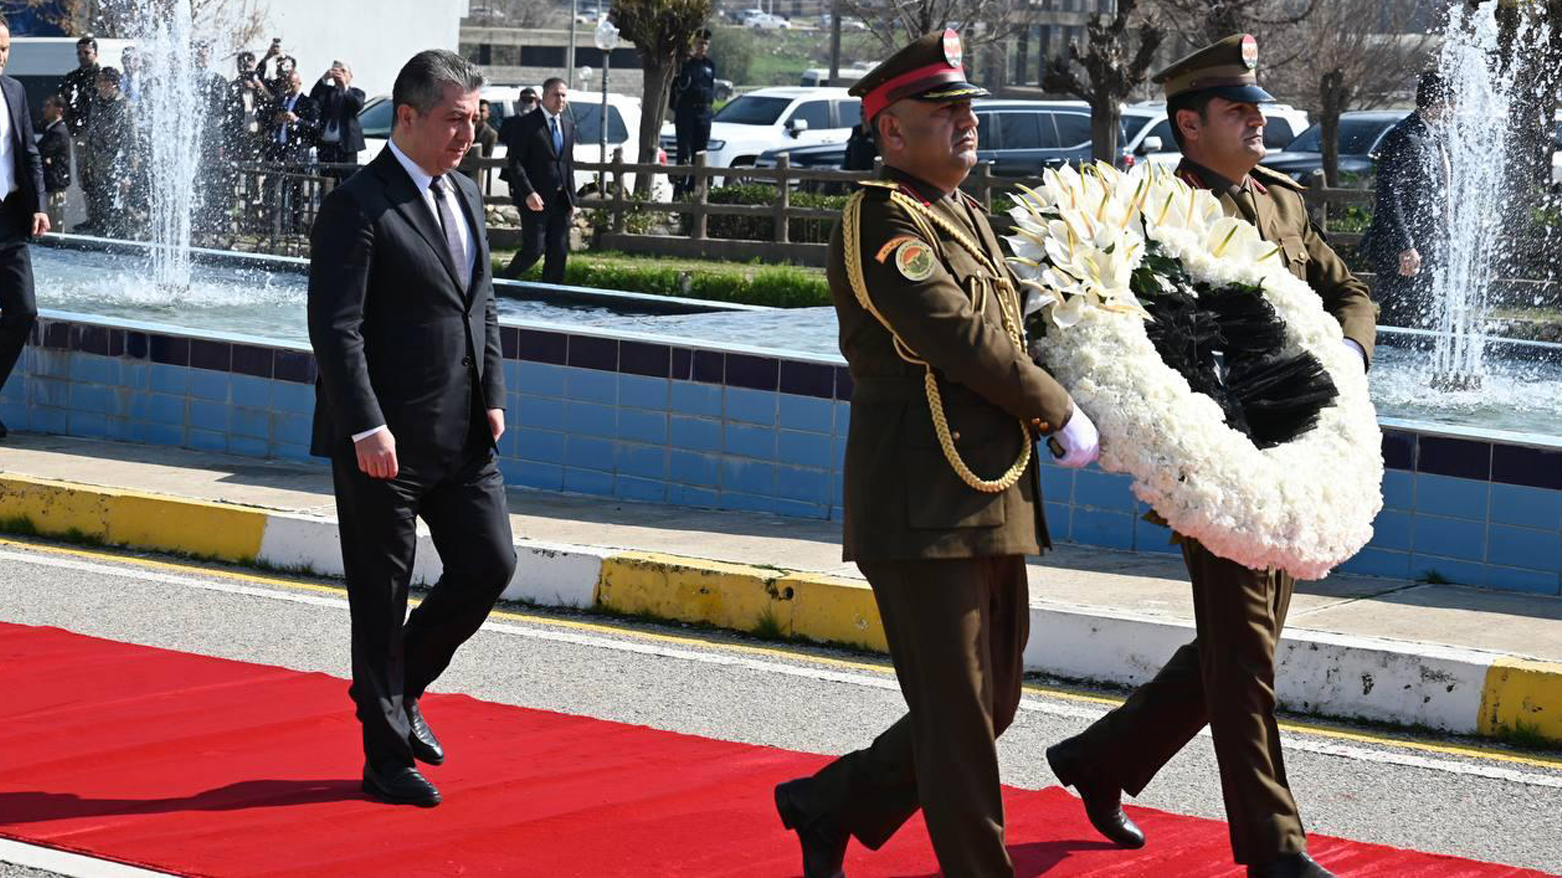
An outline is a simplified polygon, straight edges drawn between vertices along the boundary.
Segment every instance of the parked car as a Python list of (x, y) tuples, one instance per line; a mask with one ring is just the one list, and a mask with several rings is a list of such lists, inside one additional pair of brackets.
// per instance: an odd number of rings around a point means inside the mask
[[(1409, 114), (1408, 110), (1391, 111), (1355, 111), (1342, 114), (1337, 134), (1339, 171), (1343, 174), (1366, 176), (1374, 174), (1378, 146), (1391, 128)], [(1267, 156), (1261, 164), (1272, 170), (1287, 174), (1299, 182), (1306, 182), (1312, 173), (1322, 167), (1321, 124), (1315, 124), (1304, 131), (1281, 152)]]
[[(841, 30), (846, 31), (867, 31), (867, 25), (859, 19), (847, 16), (841, 16)], [(832, 17), (828, 11), (819, 16), (818, 25), (819, 29), (828, 29), (832, 27)]]
[(791, 25), (786, 18), (768, 13), (761, 12), (744, 18), (741, 23), (743, 27), (753, 29), (790, 29)]
[[(1176, 165), (1182, 158), (1172, 134), (1171, 123), (1166, 114), (1164, 102), (1147, 102), (1123, 108), (1123, 136), (1120, 141), (1124, 154), (1123, 164), (1130, 167), (1139, 161), (1148, 161), (1153, 164)], [(1285, 104), (1263, 104), (1261, 108), (1265, 116), (1265, 147), (1272, 152), (1283, 150), (1309, 125), (1307, 112)]]
[[(759, 155), (767, 150), (784, 146), (824, 143), (844, 143), (861, 118), (860, 99), (849, 95), (844, 88), (769, 87), (739, 95), (714, 114), (707, 150), (707, 166), (734, 167), (752, 166)], [(676, 150), (676, 128), (671, 122), (662, 128), (660, 143), (663, 150)]]
[[(1014, 176), (1036, 176), (1046, 168), (1091, 161), (1093, 148), (1090, 107), (1081, 101), (1040, 101), (984, 99), (972, 102), (978, 122), (978, 161), (992, 162), (994, 174)], [(818, 145), (788, 145), (765, 152), (756, 163), (760, 167), (774, 167), (779, 156), (785, 153), (791, 166), (822, 169), (839, 168), (844, 161), (845, 143)], [(1120, 130), (1119, 142), (1126, 142), (1126, 133)]]
[[(571, 95), (567, 112), (572, 114), (576, 127), (576, 142), (573, 155), (576, 162), (597, 162), (601, 160), (600, 134), (602, 105), (600, 94), (579, 92)], [(615, 94), (608, 94), (608, 115), (607, 160), (611, 160), (615, 148), (623, 148), (626, 163), (637, 159), (635, 139), (640, 124), (641, 110), (638, 98)], [(392, 118), (392, 104), (389, 95), (380, 95), (368, 101), (359, 116), (367, 147), (360, 155), (360, 164), (366, 164), (380, 152), (389, 136)], [(515, 114), (521, 86), (490, 86), (483, 89), (480, 95), (490, 103), (491, 121), (495, 128), (502, 128), (504, 120)], [(653, 182), (653, 197), (659, 201), (671, 200), (671, 186), (665, 174), (657, 174)], [(508, 195), (508, 188), (495, 171), (487, 175), (484, 193), (488, 195)], [(577, 170), (574, 181), (578, 191), (595, 186), (597, 174), (593, 171)], [(496, 147), (492, 157), (503, 158), (507, 151), (502, 140)], [(626, 187), (634, 187), (636, 174), (626, 174)], [(666, 152), (658, 150), (657, 162), (667, 164)]]
[(871, 72), (871, 68), (856, 66), (854, 67), (843, 67), (838, 70), (838, 83), (832, 83), (830, 79), (830, 72), (828, 68), (811, 68), (804, 71), (799, 83), (803, 87), (822, 87), (837, 84), (843, 87), (848, 87)]

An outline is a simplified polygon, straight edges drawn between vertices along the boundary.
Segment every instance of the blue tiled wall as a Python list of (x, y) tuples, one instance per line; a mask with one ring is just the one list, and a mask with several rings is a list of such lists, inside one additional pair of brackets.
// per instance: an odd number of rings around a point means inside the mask
[[(503, 328), (508, 430), (500, 443), (501, 467), (511, 485), (662, 503), (838, 519), (852, 382), (840, 362), (816, 362), (663, 344), (651, 339), (507, 326)], [(21, 366), (0, 393), (0, 419), (17, 429), (297, 460), (308, 459), (315, 369), (311, 354), (301, 348), (46, 316), (37, 326)], [(1371, 543), (1342, 569), (1372, 575), (1421, 578), (1547, 594), (1562, 594), (1562, 451), (1439, 435), (1391, 425), (1384, 433), (1384, 502)], [(1041, 472), (1047, 518), (1053, 539), (1146, 552), (1175, 552), (1168, 529), (1142, 520), (1147, 508), (1132, 495), (1129, 478), (1095, 469), (1066, 470), (1047, 462)]]

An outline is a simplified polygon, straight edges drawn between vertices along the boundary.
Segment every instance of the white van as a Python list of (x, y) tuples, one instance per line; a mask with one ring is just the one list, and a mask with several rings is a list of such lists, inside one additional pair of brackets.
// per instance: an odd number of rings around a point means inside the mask
[[(12, 40), (10, 54), (3, 73), (20, 81), (24, 87), (35, 126), (41, 129), (42, 105), (47, 96), (57, 91), (64, 76), (79, 67), (76, 52), (77, 37), (17, 37)], [(120, 58), (124, 48), (134, 45), (134, 40), (98, 38), (99, 65), (120, 67)]]

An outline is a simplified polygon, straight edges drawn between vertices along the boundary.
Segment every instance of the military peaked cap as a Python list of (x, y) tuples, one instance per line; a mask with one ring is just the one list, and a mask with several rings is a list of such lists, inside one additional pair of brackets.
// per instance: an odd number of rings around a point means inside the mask
[(1198, 50), (1171, 64), (1152, 77), (1152, 82), (1163, 86), (1166, 99), (1209, 93), (1232, 101), (1255, 103), (1275, 102), (1275, 98), (1257, 84), (1258, 48), (1256, 38), (1248, 34), (1236, 34)]
[(945, 101), (989, 96), (990, 91), (966, 81), (962, 61), (963, 51), (958, 34), (951, 28), (940, 33), (930, 33), (904, 47), (874, 69), (851, 87), (849, 94), (862, 98), (862, 116), (870, 121), (891, 104), (902, 99)]

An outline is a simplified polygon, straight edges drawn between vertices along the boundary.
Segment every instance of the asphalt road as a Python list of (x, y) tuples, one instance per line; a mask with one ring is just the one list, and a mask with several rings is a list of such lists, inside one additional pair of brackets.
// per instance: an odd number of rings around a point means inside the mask
[[(574, 713), (710, 737), (836, 754), (862, 745), (904, 710), (886, 661), (878, 657), (783, 645), (671, 626), (504, 607), (460, 653), (435, 688), (504, 703)], [(1509, 750), (1478, 742), (1295, 719), (1286, 725), (1287, 769), (1309, 831), (1562, 873), (1562, 754)], [(153, 558), (0, 540), (0, 621), (61, 627), (92, 636), (346, 676), (348, 629), (345, 596), (333, 583), (281, 578)], [(1056, 783), (1042, 756), (1045, 746), (1077, 732), (1112, 704), (1113, 693), (1032, 680), (1019, 717), (1000, 745), (1005, 783), (1038, 789)], [(1197, 739), (1166, 767), (1137, 803), (1187, 814), (1223, 819), (1215, 758), (1207, 736)], [(0, 878), (53, 874), (13, 865), (0, 865)]]

